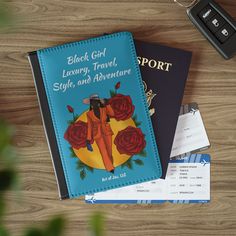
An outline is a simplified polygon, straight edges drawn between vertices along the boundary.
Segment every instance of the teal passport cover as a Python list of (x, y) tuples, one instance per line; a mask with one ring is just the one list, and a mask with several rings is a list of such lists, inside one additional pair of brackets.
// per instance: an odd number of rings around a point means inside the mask
[(132, 35), (128, 31), (104, 36), (44, 49), (29, 53), (29, 57), (35, 81), (45, 128), (53, 162), (58, 184), (61, 199), (78, 197), (83, 195), (152, 180), (161, 177), (161, 167), (157, 148), (147, 105)]

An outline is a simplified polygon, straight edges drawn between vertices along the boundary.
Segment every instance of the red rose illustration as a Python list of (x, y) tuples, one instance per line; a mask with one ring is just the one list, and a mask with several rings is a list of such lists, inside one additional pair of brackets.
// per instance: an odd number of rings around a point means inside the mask
[(127, 96), (120, 94), (116, 94), (116, 95), (109, 99), (109, 103), (111, 106), (114, 112), (115, 113), (114, 118), (119, 121), (120, 120), (125, 120), (130, 118), (133, 114), (135, 108), (130, 97), (131, 96)]
[(74, 111), (74, 109), (69, 105), (67, 105), (67, 108), (70, 113), (73, 113)]
[(120, 88), (120, 84), (122, 83), (118, 82), (115, 86), (115, 88), (116, 90)]
[(116, 147), (120, 154), (126, 154), (131, 156), (139, 153), (145, 148), (146, 144), (145, 137), (140, 128), (132, 127), (133, 126), (129, 126), (123, 130), (118, 132), (117, 136), (115, 138), (114, 143), (116, 146)]
[(64, 137), (70, 144), (73, 148), (78, 149), (85, 147), (86, 147), (87, 131), (87, 123), (86, 123), (82, 121), (78, 121), (78, 122), (71, 124), (67, 129), (64, 135)]

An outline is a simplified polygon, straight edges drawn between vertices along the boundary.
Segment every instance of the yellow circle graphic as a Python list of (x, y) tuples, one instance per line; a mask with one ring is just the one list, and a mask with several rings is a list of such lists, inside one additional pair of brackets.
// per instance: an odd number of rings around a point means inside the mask
[[(131, 126), (136, 127), (135, 123), (134, 122), (131, 118), (124, 121), (116, 121), (115, 119), (111, 118), (110, 123), (111, 128), (114, 134), (112, 137), (112, 149), (113, 163), (114, 167), (116, 167), (126, 162), (131, 156), (124, 154), (120, 154), (116, 148), (114, 144), (114, 140), (118, 132), (124, 129), (128, 126)], [(79, 159), (85, 164), (93, 168), (101, 169), (105, 169), (105, 167), (103, 163), (102, 157), (95, 141), (92, 145), (93, 151), (91, 152), (87, 150), (87, 147), (78, 149), (73, 148), (74, 152)], [(86, 122), (87, 122), (87, 118), (86, 115), (87, 111), (85, 111), (76, 121), (80, 120)]]

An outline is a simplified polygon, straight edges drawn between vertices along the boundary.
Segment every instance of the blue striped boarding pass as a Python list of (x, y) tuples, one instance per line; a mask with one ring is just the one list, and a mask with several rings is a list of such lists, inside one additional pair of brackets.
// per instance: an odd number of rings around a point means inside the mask
[(170, 160), (167, 172), (166, 179), (160, 179), (144, 183), (107, 191), (97, 193), (90, 195), (86, 195), (85, 199), (86, 203), (95, 204), (110, 203), (141, 204), (162, 203), (166, 202), (177, 203), (208, 203), (210, 200), (210, 155), (206, 154), (190, 154), (192, 155), (177, 158)]

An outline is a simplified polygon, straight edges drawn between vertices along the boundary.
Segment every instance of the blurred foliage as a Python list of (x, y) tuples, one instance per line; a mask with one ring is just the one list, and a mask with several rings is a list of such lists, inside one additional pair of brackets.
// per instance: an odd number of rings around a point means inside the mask
[[(11, 189), (15, 190), (18, 182), (18, 177), (16, 169), (17, 155), (15, 150), (12, 144), (12, 139), (14, 131), (6, 122), (0, 119), (0, 236), (11, 236), (7, 229), (3, 226), (3, 218), (5, 211), (5, 206), (6, 204), (4, 200), (5, 194)], [(65, 221), (63, 217), (55, 217), (48, 222), (46, 226), (42, 228), (32, 227), (26, 230), (23, 236), (61, 236), (65, 225)], [(102, 213), (95, 213), (90, 220), (90, 230), (92, 235), (97, 236), (104, 236), (104, 219)]]
[(104, 236), (104, 218), (102, 213), (101, 212), (97, 212), (91, 217), (90, 222), (90, 231), (94, 233), (92, 234), (95, 236)]
[[(15, 150), (12, 144), (12, 138), (14, 133), (12, 128), (4, 121), (0, 119), (0, 236), (10, 236), (10, 234), (4, 226), (3, 223), (3, 218), (5, 211), (5, 206), (6, 204), (4, 200), (5, 195), (9, 190), (13, 189), (17, 182), (18, 178), (16, 169), (17, 157)], [(32, 227), (26, 230), (24, 236), (58, 236), (62, 235), (63, 229), (64, 229), (65, 221), (63, 217), (56, 217), (51, 220), (48, 223), (45, 227), (41, 229)]]
[(49, 221), (49, 222), (44, 229), (36, 228), (31, 228), (27, 229), (25, 234), (23, 235), (26, 236), (58, 236), (62, 235), (64, 227), (65, 222), (63, 218), (61, 217), (56, 217)]
[[(5, 191), (11, 189), (16, 181), (16, 172), (14, 169), (14, 163), (16, 159), (15, 157), (15, 153), (16, 152), (12, 151), (11, 144), (11, 139), (13, 132), (13, 130), (2, 120), (0, 120), (0, 224), (1, 226), (1, 222), (4, 211), (5, 204), (4, 203), (4, 195)], [(4, 230), (2, 229), (0, 230), (1, 234), (0, 235), (3, 234)]]

